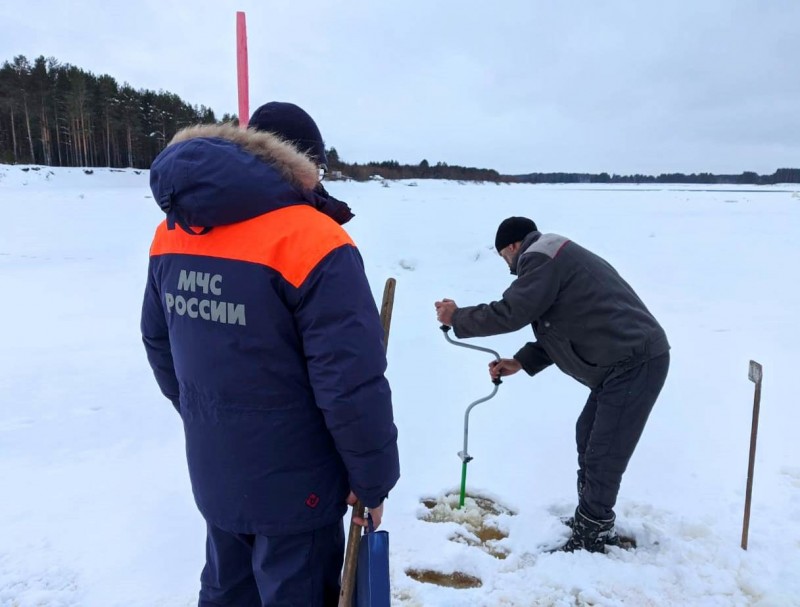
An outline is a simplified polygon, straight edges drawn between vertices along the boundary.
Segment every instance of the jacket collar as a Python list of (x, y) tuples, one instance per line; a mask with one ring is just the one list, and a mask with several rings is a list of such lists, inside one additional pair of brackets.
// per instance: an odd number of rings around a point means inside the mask
[(524, 238), (522, 242), (519, 250), (516, 255), (512, 260), (510, 271), (511, 275), (517, 275), (519, 259), (524, 252), (535, 242), (542, 236), (542, 233), (538, 231), (533, 231)]

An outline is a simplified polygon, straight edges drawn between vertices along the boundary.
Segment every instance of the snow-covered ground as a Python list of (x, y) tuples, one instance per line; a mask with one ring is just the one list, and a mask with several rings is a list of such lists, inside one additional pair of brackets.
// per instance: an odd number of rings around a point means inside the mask
[[(389, 275), (398, 278), (389, 349), (389, 370), (400, 437), (402, 478), (387, 503), (384, 528), (390, 532), (394, 604), (443, 607), (473, 605), (800, 606), (800, 415), (796, 389), (800, 299), (800, 186), (757, 188), (682, 186), (509, 186), (418, 181), (414, 188), (410, 182), (332, 183), (329, 190), (352, 204), (357, 216), (347, 227), (363, 253), (377, 300)], [(138, 322), (150, 240), (162, 214), (150, 197), (147, 172), (13, 167), (0, 164), (0, 328), (0, 604), (4, 607), (65, 606), (188, 606), (195, 603), (204, 550), (204, 525), (192, 502), (185, 465), (180, 420), (156, 388), (140, 342)], [(522, 374), (506, 379), (495, 398), (472, 411), (468, 491), (494, 500), (498, 512), (483, 520), (474, 501), (465, 513), (453, 513), (445, 496), (458, 490), (464, 407), (492, 389), (486, 371), (488, 356), (447, 345), (436, 323), (433, 301), (448, 296), (465, 306), (497, 298), (510, 280), (504, 262), (491, 250), (496, 224), (513, 214), (534, 217), (541, 230), (564, 234), (608, 259), (635, 288), (666, 329), (673, 347), (671, 373), (624, 480), (617, 509), (619, 529), (637, 537), (638, 550), (593, 554), (542, 554), (540, 548), (567, 537), (558, 517), (575, 508), (574, 424), (588, 391), (553, 368), (532, 379)], [(754, 385), (746, 377), (751, 357), (765, 366), (748, 552), (740, 548)], [(414, 580), (408, 570), (473, 575), (482, 585), (458, 590)], [(476, 341), (509, 356), (530, 337), (528, 331)], [(484, 546), (473, 533), (482, 524), (496, 531)]]

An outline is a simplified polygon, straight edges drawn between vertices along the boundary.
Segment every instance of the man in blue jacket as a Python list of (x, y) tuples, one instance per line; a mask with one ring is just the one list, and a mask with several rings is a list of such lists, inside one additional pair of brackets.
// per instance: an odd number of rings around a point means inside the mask
[(201, 576), (199, 606), (336, 605), (344, 542), (342, 516), (357, 497), (380, 523), (383, 501), (399, 478), (399, 464), (381, 323), (358, 250), (340, 225), (353, 216), (346, 205), (327, 194), (320, 184), (320, 168), (325, 162), (324, 145), (317, 126), (307, 113), (294, 104), (274, 102), (258, 108), (247, 131), (228, 125), (199, 125), (179, 132), (151, 166), (151, 190), (166, 216), (153, 238), (141, 326), (147, 356), (160, 388), (182, 417), (191, 485), (197, 505), (207, 523), (207, 560)]
[(512, 357), (489, 365), (492, 378), (514, 374), (523, 368), (531, 377), (552, 364), (592, 390), (576, 425), (579, 506), (568, 523), (573, 534), (562, 550), (604, 551), (606, 545), (620, 543), (614, 529), (615, 514), (613, 510), (623, 475), (666, 378), (669, 365), (669, 345), (664, 331), (631, 287), (607, 261), (561, 235), (540, 233), (532, 219), (512, 216), (500, 223), (494, 244), (516, 278), (498, 302), (460, 308), (449, 298), (435, 303), (439, 322), (452, 327), (460, 338), (509, 333), (530, 324), (537, 341), (529, 342)]

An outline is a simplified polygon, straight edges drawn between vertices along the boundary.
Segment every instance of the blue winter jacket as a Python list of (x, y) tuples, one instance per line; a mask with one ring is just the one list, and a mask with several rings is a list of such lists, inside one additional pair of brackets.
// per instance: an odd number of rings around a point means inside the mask
[(345, 231), (324, 212), (327, 203), (312, 191), (319, 179), (315, 165), (290, 145), (268, 134), (213, 125), (183, 130), (152, 164), (150, 188), (168, 218), (158, 227), (151, 249), (141, 328), (147, 355), (160, 388), (180, 413), (184, 425), (188, 465), (195, 500), (203, 516), (213, 524), (232, 532), (272, 535), (304, 532), (329, 524), (345, 515), (347, 494), (351, 488), (367, 507), (376, 507), (399, 479), (398, 455), (380, 320), (358, 251)]

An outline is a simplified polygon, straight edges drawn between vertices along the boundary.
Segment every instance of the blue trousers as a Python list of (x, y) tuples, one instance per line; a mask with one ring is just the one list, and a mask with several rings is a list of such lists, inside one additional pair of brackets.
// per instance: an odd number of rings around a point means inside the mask
[(331, 525), (303, 534), (277, 536), (252, 535), (232, 533), (211, 525), (207, 524), (206, 564), (202, 572), (198, 607), (335, 607), (338, 602), (344, 546), (344, 533), (342, 520)]
[(625, 470), (643, 431), (648, 417), (665, 381), (669, 366), (669, 353), (665, 353), (605, 382), (592, 391), (576, 424), (576, 438), (578, 454), (578, 491), (580, 508), (587, 515), (597, 520), (614, 519), (614, 507)]

